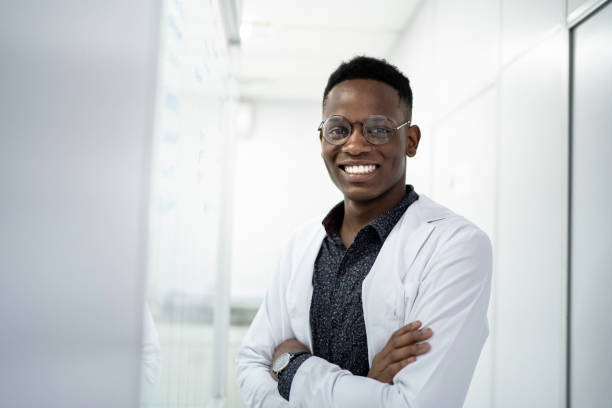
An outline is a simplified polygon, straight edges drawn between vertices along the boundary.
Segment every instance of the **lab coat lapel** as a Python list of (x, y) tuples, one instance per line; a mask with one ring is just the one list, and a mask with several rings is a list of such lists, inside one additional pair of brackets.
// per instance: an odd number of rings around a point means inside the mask
[(410, 270), (420, 250), (425, 243), (435, 227), (430, 221), (443, 218), (447, 215), (443, 209), (424, 195), (420, 195), (420, 198), (409, 207), (393, 229), (385, 241), (372, 268), (362, 285), (362, 302), (368, 342), (368, 354), (370, 366), (375, 355), (382, 350), (392, 333), (404, 324), (405, 302), (406, 288), (415, 290), (409, 297), (416, 295), (420, 271)]
[[(367, 335), (369, 360), (370, 366), (374, 356), (383, 348), (392, 332), (403, 325), (405, 308), (404, 299), (405, 281), (419, 279), (415, 274), (421, 271), (411, 271), (411, 267), (418, 253), (435, 227), (428, 222), (446, 217), (448, 213), (445, 208), (438, 205), (423, 194), (419, 194), (420, 198), (409, 207), (388, 236), (371, 270), (362, 285), (362, 302)], [(298, 234), (301, 240), (293, 243), (293, 254), (291, 258), (291, 271), (287, 288), (286, 299), (292, 330), (296, 339), (306, 345), (312, 352), (313, 346), (310, 321), (310, 309), (313, 290), (312, 281), (314, 266), (325, 232), (322, 223), (318, 222), (302, 234)]]

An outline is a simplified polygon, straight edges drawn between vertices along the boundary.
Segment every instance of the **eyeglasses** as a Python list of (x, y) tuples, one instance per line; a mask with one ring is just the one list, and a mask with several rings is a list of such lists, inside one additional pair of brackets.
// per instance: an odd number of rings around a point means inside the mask
[(331, 144), (336, 145), (341, 145), (345, 143), (352, 134), (354, 129), (353, 124), (358, 123), (362, 125), (362, 132), (367, 141), (374, 145), (381, 145), (388, 142), (393, 135), (401, 128), (411, 123), (407, 121), (397, 126), (391, 119), (381, 115), (369, 116), (362, 122), (357, 121), (351, 122), (343, 116), (339, 115), (333, 115), (321, 122), (317, 130), (321, 132), (324, 139)]

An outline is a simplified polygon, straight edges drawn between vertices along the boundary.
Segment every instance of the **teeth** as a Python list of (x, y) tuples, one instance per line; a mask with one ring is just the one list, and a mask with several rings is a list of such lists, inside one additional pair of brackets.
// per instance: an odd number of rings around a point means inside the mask
[(344, 169), (346, 173), (353, 174), (367, 174), (372, 172), (376, 169), (376, 165), (354, 165), (350, 166), (346, 165)]

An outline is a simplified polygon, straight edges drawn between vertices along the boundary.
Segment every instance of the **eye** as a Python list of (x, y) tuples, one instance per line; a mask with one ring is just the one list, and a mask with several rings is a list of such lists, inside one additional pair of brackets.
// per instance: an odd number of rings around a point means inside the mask
[(376, 127), (371, 129), (370, 130), (370, 131), (376, 133), (385, 134), (392, 133), (393, 130), (391, 128), (385, 127)]
[(393, 133), (393, 129), (389, 127), (383, 126), (375, 126), (367, 128), (367, 132), (372, 136), (377, 137), (386, 137), (392, 134)]
[(343, 137), (348, 136), (349, 132), (348, 128), (341, 126), (337, 126), (327, 130), (327, 132), (330, 136), (337, 137)]

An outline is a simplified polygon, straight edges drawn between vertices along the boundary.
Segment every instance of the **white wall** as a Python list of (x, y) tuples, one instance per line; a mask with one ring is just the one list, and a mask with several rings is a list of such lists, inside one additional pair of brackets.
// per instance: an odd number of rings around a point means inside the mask
[(257, 306), (268, 285), (276, 264), (280, 247), (295, 227), (314, 217), (323, 218), (333, 205), (342, 200), (342, 196), (330, 180), (321, 157), (317, 128), (321, 120), (320, 102), (300, 102), (281, 101), (277, 102), (255, 102), (252, 126), (245, 137), (239, 140), (236, 154), (232, 272), (232, 298), (252, 298), (251, 304)]
[[(498, 284), (497, 336), (495, 400), (496, 406), (562, 406), (565, 400), (565, 375), (567, 291), (567, 244), (568, 132), (567, 125), (568, 99), (568, 51), (567, 35), (562, 29), (513, 62), (502, 74), (501, 91), (499, 187)], [(531, 338), (523, 333), (537, 333), (537, 338)], [(517, 118), (519, 118), (521, 131), (517, 132)]]
[(455, 2), (448, 0), (424, 0), (390, 58), (411, 78), (415, 95), (414, 122), (422, 125), (425, 160), (414, 163), (416, 173), (429, 174), (429, 192), (432, 197), (480, 225), (493, 240), (495, 262), (492, 299), (489, 311), (491, 333), (480, 360), (466, 402), (465, 407), (561, 407), (565, 401), (567, 230), (567, 194), (568, 34), (564, 22), (564, 0), (547, 0), (543, 2), (474, 0)]
[(612, 123), (609, 119), (609, 113), (612, 109), (612, 32), (612, 3), (608, 2), (606, 6), (576, 28), (573, 33), (572, 131), (571, 190), (571, 258), (570, 327), (571, 407), (608, 407), (612, 398), (612, 355), (609, 350), (612, 339), (612, 298), (609, 293), (612, 286), (612, 253), (609, 246), (612, 241), (612, 218), (607, 216), (612, 198), (611, 180), (612, 166), (610, 159), (612, 155)]

